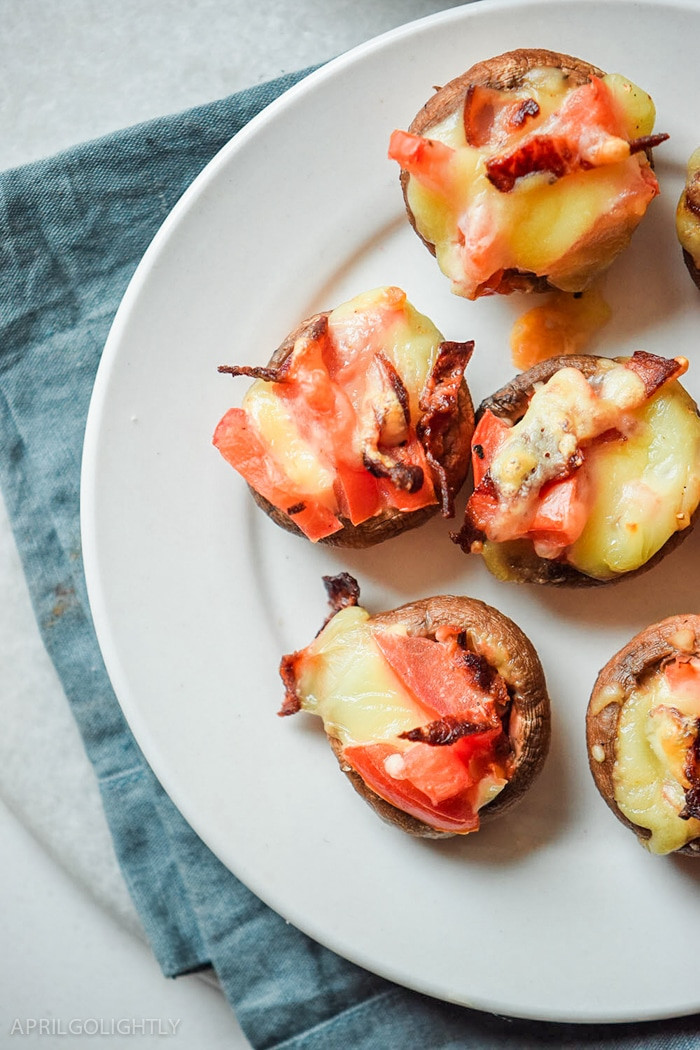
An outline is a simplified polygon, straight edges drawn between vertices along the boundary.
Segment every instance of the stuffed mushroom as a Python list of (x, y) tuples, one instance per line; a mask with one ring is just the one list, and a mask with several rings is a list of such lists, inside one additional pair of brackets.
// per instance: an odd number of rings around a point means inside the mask
[(610, 659), (599, 674), (588, 705), (586, 723), (590, 769), (600, 793), (620, 821), (634, 831), (642, 845), (654, 854), (679, 853), (696, 857), (700, 855), (700, 616), (679, 614), (646, 628)]
[(682, 250), (683, 258), (689, 273), (696, 286), (700, 289), (700, 147), (689, 157), (685, 184), (679, 200), (676, 212), (676, 231)]
[(266, 367), (221, 366), (219, 371), (255, 379), (240, 408), (231, 408), (218, 423), (212, 443), (248, 483), (256, 501), (277, 524), (312, 541), (347, 547), (366, 547), (421, 524), (438, 511), (451, 517), (454, 497), (466, 478), (475, 413), (463, 374), (473, 350), (473, 342), (446, 342), (431, 321), (413, 308), (400, 288), (384, 287), (359, 296), (337, 308), (310, 317), (285, 339)]
[(668, 553), (690, 531), (700, 500), (700, 420), (695, 403), (677, 380), (688, 368), (685, 358), (666, 359), (639, 350), (629, 358), (611, 359), (592, 356), (554, 357), (521, 374), (481, 405), (472, 444), (474, 488), (467, 503), (463, 528), (452, 537), (466, 552), (481, 553), (491, 573), (504, 580), (549, 584), (592, 585), (608, 583), (647, 569)]
[(482, 822), (504, 812), (523, 796), (544, 763), (550, 740), (549, 700), (543, 671), (533, 646), (513, 621), (479, 600), (458, 596), (432, 597), (372, 616), (358, 604), (359, 588), (351, 576), (324, 577), (333, 610), (317, 637), (304, 649), (283, 657), (280, 669), (286, 692), (280, 715), (290, 715), (302, 710), (320, 716), (341, 768), (358, 792), (384, 820), (415, 836), (437, 838), (476, 831)]
[(569, 292), (583, 291), (623, 251), (659, 187), (650, 163), (651, 149), (669, 136), (652, 134), (656, 110), (649, 95), (619, 74), (607, 74), (579, 58), (541, 49), (519, 49), (479, 63), (437, 91), (411, 123), (408, 131), (396, 130), (390, 139), (389, 156), (401, 165), (401, 183), (409, 220), (448, 278), (455, 293), (470, 300), (488, 294), (556, 288)]

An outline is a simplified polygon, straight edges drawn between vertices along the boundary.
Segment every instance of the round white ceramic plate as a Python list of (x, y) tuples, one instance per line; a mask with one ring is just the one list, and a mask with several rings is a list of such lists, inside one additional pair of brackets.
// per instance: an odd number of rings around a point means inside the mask
[[(406, 125), (435, 86), (479, 59), (521, 46), (543, 46), (578, 55), (634, 79), (655, 95), (659, 127), (672, 135), (657, 155), (662, 194), (605, 283), (615, 317), (594, 349), (611, 354), (640, 348), (690, 357), (689, 389), (700, 392), (697, 340), (700, 300), (683, 267), (672, 221), (686, 159), (700, 139), (693, 108), (700, 97), (700, 6), (608, 0), (492, 2), (446, 12), (402, 28), (334, 61), (271, 106), (216, 157), (173, 211), (141, 264), (118, 313), (100, 366), (87, 428), (83, 483), (84, 552), (91, 602), (103, 654), (123, 709), (156, 774), (189, 821), (225, 864), (285, 917), (344, 956), (405, 985), (459, 1003), (522, 1017), (572, 1021), (629, 1020), (676, 1015), (700, 1009), (700, 984), (687, 952), (700, 924), (700, 862), (649, 856), (607, 810), (590, 780), (584, 748), (584, 711), (596, 671), (637, 629), (674, 612), (696, 610), (699, 545), (694, 535), (660, 568), (616, 587), (572, 593), (499, 584), (448, 540), (449, 523), (439, 520), (372, 551), (344, 553), (313, 546), (278, 529), (255, 507), (242, 481), (210, 446), (214, 425), (247, 384), (217, 374), (218, 363), (261, 363), (300, 318), (379, 284), (398, 284), (450, 339), (475, 338), (478, 349), (468, 376), (476, 402), (511, 375), (508, 340), (512, 320), (527, 306), (524, 297), (458, 301), (405, 220), (395, 165), (385, 158), (390, 131)], [(359, 578), (364, 603), (374, 612), (427, 594), (471, 593), (503, 609), (531, 635), (546, 669), (554, 710), (554, 742), (544, 773), (519, 808), (475, 836), (439, 844), (416, 841), (380, 823), (344, 779), (313, 718), (277, 719), (282, 690), (277, 671), (280, 656), (308, 643), (327, 614), (321, 575), (346, 569)]]

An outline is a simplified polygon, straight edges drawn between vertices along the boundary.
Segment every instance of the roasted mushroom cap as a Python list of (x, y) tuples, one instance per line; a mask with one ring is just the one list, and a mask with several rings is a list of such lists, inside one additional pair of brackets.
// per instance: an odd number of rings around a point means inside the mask
[[(474, 428), (474, 409), (467, 384), (462, 377), (458, 390), (456, 408), (446, 404), (432, 437), (428, 435), (420, 439), (428, 452), (428, 460), (433, 470), (433, 480), (439, 502), (411, 511), (389, 508), (357, 525), (339, 515), (344, 528), (318, 541), (328, 546), (357, 549), (370, 547), (423, 524), (442, 510), (448, 516), (449, 507), (466, 479), (470, 460), (470, 443)], [(311, 336), (328, 318), (330, 311), (324, 311), (302, 321), (283, 341), (272, 356), (266, 367), (273, 371), (280, 369), (293, 351), (297, 339), (306, 335)], [(288, 531), (303, 537), (303, 533), (288, 514), (276, 507), (249, 485), (254, 500), (276, 524)], [(464, 356), (465, 349), (473, 344), (458, 344), (443, 342), (441, 348), (458, 348), (458, 352)], [(419, 437), (427, 416), (423, 416), (417, 426)]]
[[(505, 681), (510, 700), (506, 728), (512, 751), (512, 770), (507, 786), (478, 812), (482, 823), (504, 813), (524, 795), (543, 765), (550, 744), (550, 704), (543, 670), (536, 652), (530, 641), (515, 623), (499, 611), (479, 600), (463, 596), (447, 595), (423, 599), (371, 617), (367, 625), (384, 628), (400, 624), (407, 628), (409, 635), (432, 639), (441, 626), (465, 631), (467, 647), (486, 661)], [(329, 734), (329, 741), (342, 769), (358, 792), (375, 810), (382, 819), (408, 833), (419, 837), (438, 838), (452, 837), (452, 832), (439, 830), (397, 808), (373, 791), (344, 759), (341, 742)], [(351, 576), (343, 575), (325, 579), (334, 609), (357, 602), (359, 590)], [(281, 713), (291, 713), (298, 708), (294, 695), (294, 683), (284, 671), (287, 658), (282, 661), (282, 676), (288, 688), (288, 698)]]
[(700, 290), (700, 149), (697, 149), (688, 160), (686, 181), (678, 203), (676, 214), (676, 228), (679, 241), (682, 249), (683, 259), (693, 282)]
[[(609, 660), (597, 677), (589, 702), (586, 715), (586, 736), (590, 769), (599, 792), (616, 817), (644, 843), (650, 839), (651, 832), (628, 819), (621, 810), (615, 798), (614, 772), (617, 754), (618, 730), (623, 707), (636, 687), (644, 678), (675, 658), (700, 655), (700, 617), (696, 615), (676, 615), (650, 626), (641, 632)], [(700, 838), (694, 838), (675, 852), (694, 857), (700, 856)]]
[[(508, 722), (508, 734), (514, 758), (514, 768), (508, 783), (496, 797), (479, 811), (481, 824), (505, 812), (523, 796), (542, 767), (549, 749), (551, 728), (549, 699), (543, 670), (534, 647), (518, 626), (501, 612), (479, 600), (463, 596), (446, 595), (424, 599), (372, 617), (371, 624), (387, 627), (399, 623), (406, 625), (411, 635), (433, 638), (439, 626), (458, 627), (466, 632), (468, 646), (496, 669), (506, 682), (511, 700)], [(440, 832), (391, 806), (369, 789), (357, 774), (350, 771), (349, 776), (355, 788), (382, 817), (412, 834), (425, 837), (449, 837), (449, 833)]]
[[(538, 557), (529, 541), (525, 540), (493, 545), (494, 557), (498, 557), (497, 575), (510, 582), (545, 584), (556, 586), (583, 587), (607, 585), (642, 574), (658, 563), (677, 547), (692, 530), (698, 514), (696, 510), (690, 525), (672, 534), (663, 546), (646, 562), (638, 568), (611, 578), (603, 579), (588, 576), (566, 562)], [(578, 368), (587, 378), (595, 374), (601, 361), (610, 360), (596, 355), (565, 355), (548, 359), (521, 373), (481, 403), (476, 414), (477, 421), (487, 410), (513, 424), (523, 417), (536, 387), (547, 382), (559, 369), (569, 367)]]
[[(437, 90), (415, 117), (408, 128), (409, 133), (429, 138), (431, 130), (459, 110), (464, 110), (468, 93), (474, 86), (504, 91), (521, 89), (532, 69), (552, 68), (561, 70), (573, 88), (583, 86), (593, 77), (605, 77), (604, 71), (584, 60), (558, 52), (537, 48), (514, 50), (477, 63), (464, 73)], [(632, 216), (616, 225), (609, 224), (603, 216), (557, 263), (557, 278), (508, 267), (487, 281), (488, 293), (542, 292), (563, 287), (566, 291), (583, 290), (602, 268), (594, 260), (606, 257), (609, 261), (625, 248), (639, 220), (639, 216)], [(401, 170), (400, 179), (407, 216), (412, 227), (432, 254), (436, 255), (436, 247), (419, 232), (419, 223), (409, 202), (408, 189), (411, 176), (406, 170)], [(652, 146), (668, 136), (654, 136), (648, 147), (639, 140), (639, 149), (652, 161)]]

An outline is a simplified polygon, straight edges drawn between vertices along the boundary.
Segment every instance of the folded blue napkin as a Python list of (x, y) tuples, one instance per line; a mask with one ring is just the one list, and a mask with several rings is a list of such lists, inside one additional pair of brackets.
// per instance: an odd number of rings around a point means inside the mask
[[(165, 974), (175, 976), (212, 966), (254, 1048), (392, 1050), (440, 1050), (451, 1047), (691, 1048), (700, 1046), (699, 1017), (643, 1025), (583, 1026), (514, 1021), (450, 1005), (404, 990), (349, 963), (309, 939), (260, 902), (209, 852), (164, 793), (130, 734), (104, 669), (88, 611), (81, 557), (79, 525), (79, 477), (83, 434), (93, 381), (112, 318), (140, 257), (176, 200), (216, 151), (268, 103), (305, 75), (305, 70), (185, 113), (155, 120), (0, 175), (0, 478), (45, 644), (59, 674), (97, 777), (120, 864), (154, 952)], [(695, 965), (691, 936), (688, 957), (679, 964)]]

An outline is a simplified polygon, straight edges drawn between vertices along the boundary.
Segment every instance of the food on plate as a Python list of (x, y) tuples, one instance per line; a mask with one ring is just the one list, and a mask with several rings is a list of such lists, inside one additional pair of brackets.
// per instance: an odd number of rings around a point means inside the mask
[(453, 499), (467, 476), (474, 412), (464, 374), (474, 343), (445, 341), (430, 319), (417, 312), (399, 287), (383, 287), (363, 294), (329, 312), (319, 313), (301, 323), (282, 343), (266, 367), (221, 366), (220, 371), (254, 378), (240, 408), (231, 408), (218, 423), (212, 443), (248, 483), (256, 501), (277, 524), (308, 539), (345, 547), (367, 547), (423, 523), (440, 509), (445, 517), (453, 516)]
[(405, 131), (393, 131), (388, 154), (401, 165), (401, 181), (409, 220), (450, 281), (453, 292), (470, 300), (489, 294), (557, 288), (571, 292), (583, 291), (623, 251), (659, 188), (651, 166), (651, 149), (669, 136), (653, 134), (655, 108), (650, 95), (619, 74), (607, 74), (581, 59), (542, 49), (520, 49), (480, 62), (436, 92)]
[(695, 284), (700, 288), (700, 147), (691, 156), (688, 162), (686, 180), (676, 211), (676, 228), (679, 241), (683, 251), (683, 257), (688, 270)]
[(474, 489), (467, 502), (463, 528), (452, 537), (466, 552), (481, 553), (491, 573), (504, 580), (559, 585), (604, 584), (646, 569), (666, 555), (688, 532), (700, 501), (700, 420), (695, 403), (678, 381), (689, 363), (682, 357), (667, 359), (639, 350), (628, 358), (611, 359), (589, 355), (561, 357), (546, 361), (521, 374), (481, 404), (472, 443)]
[(572, 294), (556, 291), (551, 293), (544, 302), (530, 309), (517, 319), (512, 328), (510, 342), (512, 363), (518, 370), (525, 370), (546, 359), (557, 356), (580, 353), (586, 348), (597, 333), (610, 319), (612, 311), (598, 288), (592, 287), (585, 292)]
[(482, 822), (505, 811), (523, 795), (544, 763), (550, 739), (549, 701), (543, 672), (533, 645), (510, 619), (477, 599), (449, 595), (424, 599), (372, 616), (358, 604), (360, 590), (352, 577), (346, 574), (324, 578), (333, 612), (310, 645), (282, 659), (280, 670), (286, 691), (280, 715), (288, 715), (303, 710), (320, 716), (341, 768), (355, 788), (383, 819), (414, 835), (433, 838), (476, 831)]
[(646, 628), (610, 659), (598, 676), (588, 706), (586, 720), (589, 763), (597, 787), (610, 808), (650, 852), (657, 854), (679, 853), (700, 856), (700, 616), (678, 614)]

